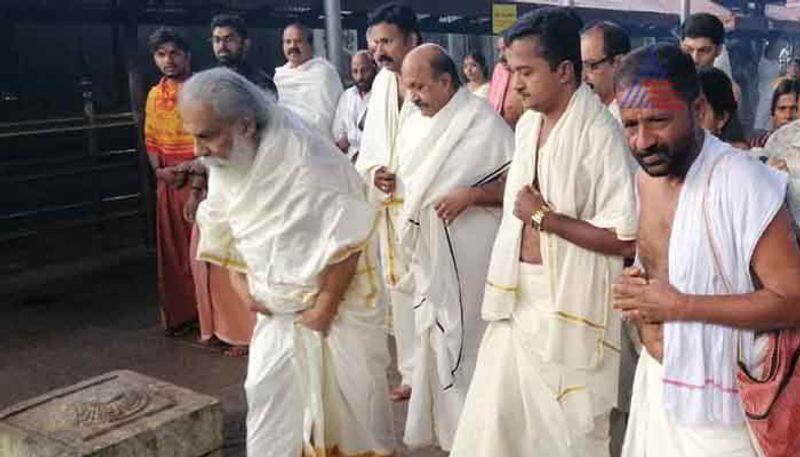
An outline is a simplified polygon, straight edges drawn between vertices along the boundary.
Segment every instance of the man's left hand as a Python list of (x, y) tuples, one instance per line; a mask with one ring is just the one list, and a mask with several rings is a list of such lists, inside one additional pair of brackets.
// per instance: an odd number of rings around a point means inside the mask
[(532, 215), (540, 208), (546, 204), (540, 192), (530, 185), (526, 185), (518, 192), (514, 208), (514, 215), (525, 223), (530, 223)]
[(643, 278), (622, 276), (613, 284), (612, 289), (615, 309), (620, 310), (627, 319), (652, 324), (681, 320), (684, 300), (684, 295), (668, 283), (655, 279), (647, 280)]
[(438, 201), (434, 207), (438, 217), (445, 221), (449, 225), (466, 209), (473, 204), (472, 192), (472, 188), (466, 187), (464, 188), (457, 188), (451, 191), (445, 196)]

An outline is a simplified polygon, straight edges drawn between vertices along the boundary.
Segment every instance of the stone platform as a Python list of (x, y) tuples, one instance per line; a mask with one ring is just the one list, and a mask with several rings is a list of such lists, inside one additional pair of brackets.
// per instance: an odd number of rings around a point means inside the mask
[(120, 370), (107, 373), (17, 404), (0, 411), (0, 456), (8, 457), (220, 457), (223, 441), (223, 415), (220, 403), (215, 399), (133, 371)]

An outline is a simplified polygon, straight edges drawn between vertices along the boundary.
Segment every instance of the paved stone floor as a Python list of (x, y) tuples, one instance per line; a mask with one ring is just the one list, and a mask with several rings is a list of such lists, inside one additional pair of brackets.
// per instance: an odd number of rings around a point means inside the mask
[[(132, 369), (221, 399), (225, 414), (225, 457), (244, 457), (244, 416), (246, 408), (242, 386), (247, 360), (224, 357), (220, 350), (195, 344), (196, 334), (177, 339), (163, 336), (158, 323), (154, 270), (151, 260), (141, 260), (106, 268), (99, 273), (50, 282), (45, 285), (0, 296), (0, 408), (114, 369)], [(447, 455), (432, 448), (413, 452), (403, 451), (402, 455), (418, 457), (437, 457)], [(399, 444), (405, 413), (403, 404), (394, 406)], [(389, 373), (390, 378), (395, 379), (396, 373)]]
[[(244, 416), (246, 408), (242, 387), (247, 360), (224, 357), (219, 349), (205, 347), (195, 342), (196, 334), (176, 339), (163, 336), (158, 323), (153, 259), (140, 259), (105, 268), (100, 273), (84, 274), (68, 279), (49, 281), (46, 286), (27, 287), (10, 295), (0, 292), (0, 408), (114, 369), (132, 369), (221, 399), (225, 414), (225, 457), (244, 457)], [(405, 404), (395, 404), (394, 409), (400, 455), (412, 457), (440, 457), (447, 454), (435, 449), (426, 449), (410, 452), (402, 447), (401, 440), (405, 414)], [(614, 425), (613, 455), (617, 455), (623, 422), (618, 415), (611, 420)], [(388, 375), (392, 384), (398, 379), (397, 373), (390, 371)]]

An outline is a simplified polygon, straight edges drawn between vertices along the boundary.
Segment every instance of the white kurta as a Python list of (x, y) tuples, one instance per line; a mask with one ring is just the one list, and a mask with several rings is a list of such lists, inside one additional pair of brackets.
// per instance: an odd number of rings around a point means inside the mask
[[(598, 439), (607, 440), (607, 418), (617, 399), (619, 359), (620, 319), (611, 302), (611, 283), (622, 271), (624, 259), (592, 252), (546, 232), (540, 234), (543, 264), (535, 282), (546, 285), (547, 291), (531, 291), (529, 303), (523, 303), (526, 287), (519, 263), (523, 222), (513, 215), (515, 198), (522, 187), (533, 182), (535, 149), (542, 121), (541, 114), (529, 110), (521, 118), (516, 130), (516, 148), (505, 189), (503, 219), (493, 248), (482, 312), (484, 318), (490, 321), (479, 356), (475, 375), (464, 407), (451, 456), (587, 455), (608, 454), (608, 447), (595, 448)], [(566, 110), (539, 151), (538, 172), (542, 195), (555, 212), (613, 231), (622, 241), (635, 238), (636, 216), (632, 177), (625, 164), (627, 151), (622, 133), (609, 111), (583, 83), (575, 92)], [(525, 425), (553, 422), (557, 424), (569, 423), (567, 440), (561, 432), (555, 438), (546, 428)], [(494, 372), (501, 360), (511, 365), (503, 369), (517, 372), (508, 382), (493, 380)], [(551, 373), (541, 382), (526, 376), (531, 371)], [(551, 445), (554, 455), (538, 444), (559, 438), (560, 443)], [(541, 401), (526, 394), (531, 389), (541, 390)], [(537, 403), (519, 402), (518, 398), (529, 398)], [(556, 450), (570, 448), (569, 454)], [(540, 303), (532, 306), (530, 299)]]
[[(637, 368), (631, 414), (623, 452), (625, 457), (666, 456), (754, 456), (739, 397), (736, 376), (736, 364), (739, 357), (753, 369), (758, 364), (752, 331), (738, 330), (723, 326), (696, 322), (668, 322), (664, 324), (663, 366), (649, 356), (643, 356)], [(745, 294), (754, 290), (750, 269), (753, 252), (764, 231), (783, 205), (786, 187), (786, 175), (770, 169), (707, 133), (703, 147), (684, 180), (670, 235), (669, 252), (669, 281), (679, 292), (700, 295)]]
[(349, 146), (347, 153), (352, 162), (358, 154), (370, 93), (368, 93), (363, 96), (360, 94), (357, 87), (353, 86), (346, 90), (340, 97), (333, 122), (332, 132), (334, 140), (337, 141), (343, 136), (348, 140)]
[(480, 316), (480, 308), (491, 249), (500, 218), (500, 211), (483, 207), (469, 208), (448, 226), (436, 215), (435, 204), (455, 188), (473, 186), (500, 175), (509, 162), (513, 151), (513, 132), (499, 115), (484, 101), (462, 87), (434, 117), (424, 117), (419, 111), (408, 118), (400, 130), (398, 142), (400, 161), (398, 176), (405, 190), (399, 236), (411, 255), (411, 271), (414, 276), (414, 308), (418, 346), (404, 441), (412, 448), (436, 444), (446, 451), (450, 449), (455, 431), (474, 368), (479, 344), (485, 325)]
[(375, 171), (383, 166), (396, 173), (399, 161), (397, 143), (398, 132), (406, 118), (418, 110), (411, 102), (400, 104), (399, 97), (401, 93), (396, 74), (383, 68), (374, 80), (366, 115), (364, 132), (362, 136), (359, 155), (355, 166), (364, 181), (370, 201), (381, 208), (378, 230), (382, 276), (391, 304), (392, 324), (397, 350), (397, 360), (402, 384), (410, 387), (416, 346), (413, 306), (413, 278), (409, 271), (409, 257), (404, 247), (398, 242), (396, 230), (400, 223), (400, 211), (403, 204), (403, 188), (401, 183), (393, 194), (389, 195), (383, 193), (373, 185)]
[[(248, 405), (247, 426), (247, 450), (250, 457), (276, 457), (297, 456), (305, 452), (339, 452), (345, 455), (389, 455), (394, 448), (390, 408), (386, 394), (385, 368), (389, 362), (383, 326), (384, 311), (378, 305), (379, 290), (373, 257), (368, 248), (376, 214), (365, 198), (360, 179), (342, 154), (300, 119), (279, 107), (274, 107), (251, 168), (243, 174), (227, 168), (210, 168), (208, 198), (199, 206), (197, 220), (201, 235), (197, 258), (248, 273), (250, 294), (272, 312), (272, 316), (259, 315), (251, 344), (245, 387)], [(360, 251), (358, 271), (339, 306), (338, 314), (325, 337), (297, 323), (297, 313), (312, 306), (318, 290), (318, 277), (326, 267)]]
[(333, 65), (323, 58), (313, 58), (295, 68), (291, 68), (288, 63), (275, 69), (274, 81), (278, 89), (279, 104), (291, 110), (311, 126), (315, 128), (325, 137), (333, 140), (332, 133), (333, 118), (343, 89), (337, 70)]

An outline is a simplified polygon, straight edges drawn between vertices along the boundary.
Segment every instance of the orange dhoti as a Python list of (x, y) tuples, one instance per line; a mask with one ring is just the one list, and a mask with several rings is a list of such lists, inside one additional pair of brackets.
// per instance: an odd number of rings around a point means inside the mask
[[(197, 316), (197, 309), (194, 285), (191, 268), (190, 246), (192, 229), (192, 224), (185, 221), (183, 217), (183, 209), (189, 197), (190, 189), (188, 185), (178, 189), (173, 188), (163, 181), (157, 181), (157, 233), (158, 277), (162, 322), (166, 329), (176, 329), (195, 320)], [(167, 156), (161, 156), (161, 166), (175, 166), (187, 159)]]
[[(197, 301), (197, 308), (200, 327), (201, 341), (207, 341), (214, 337), (225, 343), (236, 346), (249, 346), (256, 320), (256, 313), (250, 311), (231, 285), (228, 269), (198, 260), (193, 260), (192, 265)], [(196, 228), (192, 233), (192, 258), (195, 259), (199, 234)]]

